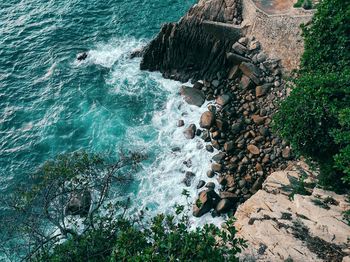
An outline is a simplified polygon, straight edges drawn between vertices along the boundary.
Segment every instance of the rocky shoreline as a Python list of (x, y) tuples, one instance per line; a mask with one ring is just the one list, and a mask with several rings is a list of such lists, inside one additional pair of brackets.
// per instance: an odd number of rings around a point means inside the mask
[[(142, 52), (141, 69), (162, 72), (163, 76), (185, 82), (191, 79), (193, 86), (182, 86), (180, 92), (186, 102), (199, 107), (206, 101), (212, 101), (201, 117), (199, 127), (192, 123), (186, 123), (180, 118), (176, 126), (184, 128), (184, 139), (192, 139), (196, 136), (200, 136), (207, 143), (204, 149), (210, 152), (219, 151), (212, 159), (211, 168), (207, 173), (208, 178), (216, 177), (220, 187), (216, 192), (214, 183), (202, 181), (197, 185), (198, 189), (206, 187), (199, 195), (193, 207), (193, 216), (200, 216), (212, 210), (213, 217), (234, 210), (260, 189), (266, 177), (272, 172), (284, 169), (293, 157), (290, 146), (271, 131), (272, 117), (278, 108), (278, 104), (287, 94), (286, 82), (283, 78), (283, 70), (280, 60), (268, 58), (257, 39), (244, 37), (246, 28), (242, 24), (242, 2), (238, 0), (211, 0), (207, 1), (198, 1), (178, 23), (165, 24), (158, 35)], [(184, 179), (184, 185), (190, 186), (195, 173), (187, 172)]]
[(231, 67), (227, 76), (218, 75), (215, 79), (195, 82), (192, 88), (184, 86), (181, 89), (181, 94), (187, 103), (200, 106), (204, 103), (204, 99), (214, 102), (208, 106), (208, 110), (202, 114), (199, 127), (191, 124), (185, 129), (184, 134), (187, 139), (193, 139), (195, 135), (200, 136), (207, 143), (205, 150), (213, 152), (214, 148), (220, 151), (212, 158), (211, 170), (206, 174), (211, 178), (215, 176), (221, 186), (219, 190), (219, 197), (211, 193), (212, 187), (201, 192), (194, 208), (194, 216), (200, 216), (214, 208), (213, 216), (235, 208), (253, 195), (261, 186), (267, 175), (277, 170), (282, 170), (287, 166), (287, 162), (292, 159), (291, 150), (287, 143), (274, 135), (271, 129), (272, 116), (277, 109), (278, 104), (286, 95), (285, 82), (282, 78), (282, 72), (279, 61), (268, 59), (261, 49), (258, 41), (243, 37), (233, 44), (232, 48), (227, 56), (233, 57)]

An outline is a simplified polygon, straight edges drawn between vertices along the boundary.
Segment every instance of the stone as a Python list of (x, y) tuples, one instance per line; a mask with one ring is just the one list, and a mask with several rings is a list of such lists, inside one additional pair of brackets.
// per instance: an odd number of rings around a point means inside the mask
[(193, 86), (193, 88), (200, 90), (202, 89), (204, 85), (203, 81), (196, 81)]
[(224, 146), (224, 150), (227, 152), (231, 152), (234, 148), (234, 143), (233, 141), (229, 141), (225, 143)]
[(254, 123), (258, 125), (260, 125), (264, 123), (266, 118), (267, 117), (262, 117), (259, 115), (254, 115), (251, 117)]
[(245, 55), (248, 51), (248, 49), (243, 45), (238, 42), (237, 42), (233, 44), (232, 49), (234, 52), (241, 55)]
[(220, 81), (218, 80), (214, 80), (213, 79), (212, 84), (216, 89), (220, 84)]
[(243, 126), (242, 123), (243, 122), (238, 122), (233, 124), (232, 123), (231, 130), (231, 131), (234, 135), (240, 133), (240, 130), (241, 132)]
[(201, 128), (210, 129), (213, 125), (215, 120), (215, 116), (212, 112), (208, 111), (206, 111), (201, 115), (200, 122), (199, 124)]
[(214, 152), (214, 148), (210, 145), (206, 145), (206, 150), (211, 153)]
[(243, 75), (240, 82), (240, 87), (245, 90), (246, 89), (252, 88), (250, 87), (253, 85), (251, 79), (248, 77), (244, 75)]
[(239, 67), (243, 74), (248, 77), (256, 84), (260, 84), (260, 80), (259, 78), (261, 73), (258, 67), (251, 63), (244, 62), (242, 63), (241, 63), (240, 67)]
[(65, 214), (67, 215), (71, 215), (75, 216), (77, 215), (82, 216), (84, 217), (88, 215), (90, 208), (91, 204), (91, 200), (92, 200), (90, 191), (87, 190), (83, 191), (85, 192), (72, 194), (71, 198), (70, 199), (65, 208)]
[(216, 162), (219, 162), (223, 160), (226, 156), (226, 154), (222, 152), (221, 152), (217, 154), (212, 157), (212, 160)]
[(263, 171), (263, 168), (261, 164), (259, 163), (258, 162), (255, 166), (256, 171), (259, 171), (257, 172), (262, 171)]
[(210, 178), (214, 177), (215, 173), (211, 170), (208, 170), (207, 173), (207, 177)]
[(184, 177), (183, 182), (187, 187), (190, 187), (193, 179), (195, 176), (195, 174), (193, 172), (187, 171), (185, 175), (185, 179)]
[(201, 107), (205, 101), (205, 95), (203, 92), (203, 91), (190, 87), (184, 86), (182, 86), (180, 90), (180, 93), (182, 97), (183, 95), (185, 102), (186, 102), (191, 105), (195, 105), (199, 107)]
[(249, 46), (249, 50), (252, 51), (259, 49), (260, 49), (261, 45), (259, 41), (255, 40), (256, 41), (252, 41)]
[(218, 213), (225, 213), (229, 211), (232, 207), (232, 204), (230, 200), (226, 198), (225, 199), (221, 199), (217, 205), (215, 209)]
[(205, 185), (206, 187), (207, 188), (213, 190), (215, 189), (215, 184), (213, 182), (209, 182)]
[(257, 56), (257, 61), (260, 63), (264, 62), (265, 60), (266, 62), (267, 56), (264, 52), (260, 52)]
[(227, 77), (228, 77), (229, 80), (235, 79), (238, 75), (239, 73), (239, 69), (238, 65), (234, 65), (230, 70)]
[(288, 147), (287, 147), (283, 149), (282, 153), (282, 157), (285, 159), (290, 159), (291, 157), (291, 149)]
[(230, 52), (229, 51), (226, 55), (227, 60), (229, 64), (235, 65), (239, 65), (242, 62), (250, 62), (251, 60), (241, 55), (234, 53)]
[(219, 193), (220, 198), (224, 199), (228, 199), (232, 201), (236, 201), (238, 200), (238, 196), (234, 193), (226, 191), (222, 191), (221, 193), (220, 191), (220, 195)]
[(254, 194), (255, 193), (262, 188), (262, 185), (264, 181), (264, 178), (263, 177), (259, 177), (254, 183), (250, 191)]
[(265, 84), (261, 86), (257, 86), (256, 89), (256, 97), (261, 97), (266, 95), (270, 89), (271, 88), (271, 84)]
[(184, 120), (178, 120), (177, 125), (177, 127), (181, 127), (184, 126)]
[(254, 145), (251, 144), (247, 146), (248, 151), (254, 155), (259, 155), (260, 153), (260, 151), (258, 147)]
[(181, 150), (181, 148), (179, 147), (174, 147), (170, 150), (173, 152), (180, 152)]
[(209, 142), (210, 140), (210, 134), (208, 130), (203, 130), (202, 132), (202, 136), (201, 137), (205, 142)]
[(224, 95), (219, 96), (216, 100), (216, 103), (221, 106), (224, 106), (229, 103), (231, 99), (229, 95), (224, 94)]
[(220, 172), (222, 169), (222, 165), (218, 163), (213, 163), (211, 167), (214, 172)]
[(260, 127), (259, 130), (259, 132), (262, 136), (267, 137), (270, 135), (270, 132), (268, 128), (264, 127)]
[(227, 122), (220, 119), (216, 119), (216, 127), (221, 131), (223, 131), (227, 129)]
[(197, 189), (198, 189), (202, 188), (205, 184), (205, 182), (206, 181), (200, 180), (197, 185)]
[(214, 190), (210, 189), (200, 192), (197, 199), (193, 205), (193, 216), (198, 217), (200, 217), (211, 210), (212, 208), (216, 207), (219, 201), (220, 201), (220, 197), (216, 194)]
[(227, 175), (226, 178), (227, 183), (227, 187), (231, 188), (235, 186), (235, 179), (233, 175)]
[(189, 139), (193, 139), (195, 137), (196, 131), (196, 126), (193, 124), (192, 124), (187, 128), (186, 128), (184, 132), (183, 131), (185, 138)]
[(245, 46), (247, 46), (248, 42), (249, 41), (247, 37), (243, 37), (239, 39), (238, 42), (239, 43)]

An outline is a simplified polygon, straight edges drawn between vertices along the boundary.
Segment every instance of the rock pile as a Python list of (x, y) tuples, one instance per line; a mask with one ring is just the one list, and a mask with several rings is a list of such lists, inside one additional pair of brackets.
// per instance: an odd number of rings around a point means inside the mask
[[(192, 94), (201, 93), (198, 96), (214, 101), (202, 115), (200, 119), (200, 127), (189, 126), (185, 131), (185, 137), (190, 139), (201, 133), (202, 139), (208, 143), (204, 150), (212, 152), (216, 149), (221, 151), (213, 157), (211, 169), (208, 173), (209, 178), (215, 176), (221, 186), (219, 195), (222, 201), (211, 204), (212, 208), (220, 209), (220, 213), (236, 206), (249, 198), (260, 189), (265, 177), (272, 172), (285, 168), (288, 160), (292, 159), (292, 154), (289, 145), (272, 133), (271, 126), (272, 116), (276, 110), (277, 103), (286, 96), (285, 82), (282, 78), (282, 71), (278, 60), (270, 60), (260, 48), (259, 42), (253, 39), (241, 38), (233, 45), (231, 50), (227, 54), (230, 62), (226, 76), (218, 74), (215, 78), (195, 82)], [(198, 198), (201, 202), (204, 198), (208, 201), (207, 193), (201, 191)], [(196, 215), (204, 213), (195, 211)], [(186, 101), (197, 100), (187, 98)], [(209, 211), (206, 204), (204, 210)]]

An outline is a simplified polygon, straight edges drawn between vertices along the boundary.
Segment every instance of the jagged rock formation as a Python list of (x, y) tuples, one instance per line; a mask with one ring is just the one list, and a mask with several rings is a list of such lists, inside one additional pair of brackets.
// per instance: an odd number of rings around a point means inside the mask
[(304, 192), (306, 195), (295, 194), (292, 198), (293, 193), (300, 185), (298, 181), (301, 175), (307, 173), (312, 176), (309, 171), (298, 166), (290, 166), (287, 170), (273, 173), (265, 181), (261, 190), (240, 206), (235, 214), (237, 221), (235, 225), (239, 235), (248, 241), (248, 247), (241, 255), (240, 261), (340, 261), (348, 261), (350, 253), (350, 245), (349, 241), (350, 227), (343, 218), (342, 212), (349, 209), (350, 205), (347, 201), (346, 196), (312, 187)]
[(177, 23), (169, 23), (164, 25), (158, 35), (144, 50), (140, 69), (154, 71), (159, 71), (163, 73), (164, 77), (179, 80), (185, 82), (191, 78), (195, 80), (202, 78), (210, 79), (215, 76), (218, 72), (225, 71), (225, 65), (227, 61), (226, 53), (231, 47), (233, 43), (237, 41), (240, 36), (241, 30), (238, 25), (242, 22), (241, 13), (241, 0), (200, 0), (198, 4), (194, 5), (184, 17)]

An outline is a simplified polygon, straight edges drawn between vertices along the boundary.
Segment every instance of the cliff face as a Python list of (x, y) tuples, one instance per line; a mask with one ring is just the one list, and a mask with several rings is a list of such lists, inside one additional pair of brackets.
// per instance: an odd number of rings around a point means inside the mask
[(194, 5), (182, 19), (177, 23), (169, 23), (164, 25), (156, 38), (145, 48), (141, 65), (141, 70), (160, 71), (167, 78), (171, 78), (185, 82), (191, 78), (197, 80), (201, 78), (212, 79), (218, 72), (225, 71), (226, 58), (225, 54), (231, 47), (233, 43), (237, 41), (240, 36), (240, 27), (238, 25), (242, 22), (241, 11), (241, 0), (200, 0), (198, 4)]

